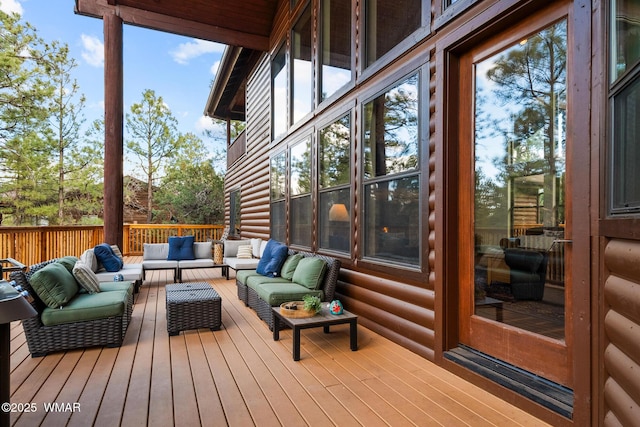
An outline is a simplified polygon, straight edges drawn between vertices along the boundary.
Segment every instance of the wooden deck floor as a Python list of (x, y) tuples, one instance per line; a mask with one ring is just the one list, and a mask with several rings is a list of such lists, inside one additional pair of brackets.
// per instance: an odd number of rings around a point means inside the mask
[[(166, 331), (164, 285), (172, 279), (166, 272), (156, 271), (149, 274), (136, 299), (133, 317), (122, 348), (95, 348), (57, 353), (41, 358), (30, 358), (20, 323), (13, 323), (11, 331), (11, 403), (35, 403), (36, 412), (12, 413), (11, 425), (24, 426), (177, 426), (331, 426), (542, 426), (543, 422), (359, 325), (359, 351), (349, 351), (349, 325), (334, 326), (330, 334), (314, 329), (302, 331), (300, 362), (292, 361), (291, 330), (281, 331), (280, 341), (274, 342), (266, 324), (237, 299), (235, 281), (222, 279), (219, 269), (186, 270), (183, 281), (209, 281), (222, 297), (222, 330), (196, 330), (169, 337)], [(65, 404), (65, 411), (46, 410), (45, 403)]]

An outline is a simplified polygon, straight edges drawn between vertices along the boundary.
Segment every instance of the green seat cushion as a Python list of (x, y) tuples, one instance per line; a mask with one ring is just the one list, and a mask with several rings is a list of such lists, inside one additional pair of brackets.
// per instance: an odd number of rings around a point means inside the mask
[(281, 269), (281, 277), (288, 280), (292, 280), (294, 273), (299, 262), (304, 256), (300, 254), (295, 254), (287, 257)]
[(30, 279), (30, 283), (36, 293), (45, 304), (52, 308), (56, 308), (66, 305), (78, 292), (78, 285), (74, 277), (63, 264), (55, 262), (47, 265), (33, 274)]
[(292, 281), (309, 289), (315, 290), (320, 288), (323, 280), (326, 269), (326, 262), (320, 258), (314, 257), (305, 257), (298, 262), (298, 263), (293, 274)]
[(245, 286), (247, 284), (247, 280), (250, 276), (254, 276), (259, 275), (256, 271), (255, 269), (251, 270), (240, 270), (236, 272), (236, 279)]
[(129, 297), (127, 290), (118, 290), (120, 291), (101, 292), (94, 294), (79, 294), (74, 298), (65, 306), (59, 309), (47, 308), (42, 312), (41, 319), (42, 323), (46, 326), (52, 326), (60, 324), (82, 322), (123, 315)]
[(301, 301), (305, 295), (317, 296), (321, 299), (323, 299), (323, 294), (322, 290), (311, 290), (303, 286), (293, 283), (264, 283), (258, 285), (255, 290), (262, 300), (266, 301), (270, 306), (278, 306), (285, 302), (296, 301)]
[(247, 281), (246, 285), (251, 288), (255, 290), (260, 284), (267, 283), (273, 283), (292, 284), (292, 282), (288, 280), (284, 279), (280, 277), (268, 277), (261, 275), (257, 275), (253, 276), (247, 277)]

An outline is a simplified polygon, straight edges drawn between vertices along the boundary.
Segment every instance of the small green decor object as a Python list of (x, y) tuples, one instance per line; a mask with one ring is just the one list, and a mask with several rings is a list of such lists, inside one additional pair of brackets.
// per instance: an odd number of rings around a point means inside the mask
[(314, 311), (317, 313), (321, 311), (322, 307), (322, 303), (319, 297), (316, 296), (306, 295), (303, 298), (304, 304), (304, 308), (305, 310)]

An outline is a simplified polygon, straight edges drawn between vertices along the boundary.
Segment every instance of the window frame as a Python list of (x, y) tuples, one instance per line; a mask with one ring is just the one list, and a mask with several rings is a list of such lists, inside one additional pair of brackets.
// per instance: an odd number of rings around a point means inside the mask
[[(353, 239), (353, 214), (354, 210), (353, 189), (353, 161), (355, 133), (355, 110), (351, 105), (348, 109), (340, 111), (339, 114), (331, 115), (331, 119), (318, 124), (316, 132), (317, 158), (316, 178), (317, 182), (317, 193), (316, 200), (317, 206), (316, 231), (318, 236), (317, 243), (318, 249), (329, 252), (336, 252), (343, 255), (349, 255), (352, 253)], [(325, 187), (321, 187), (321, 139), (320, 135), (322, 131), (346, 117), (349, 117), (349, 151), (348, 156), (349, 170), (347, 182)], [(345, 190), (349, 191), (348, 192), (349, 207), (348, 211), (349, 217), (348, 225), (343, 231), (348, 231), (348, 236), (347, 249), (344, 250), (323, 246), (322, 241), (323, 223), (320, 210), (322, 195), (341, 192)]]
[[(287, 172), (287, 194), (286, 201), (288, 205), (288, 212), (287, 227), (288, 241), (291, 246), (300, 247), (310, 249), (313, 244), (314, 225), (313, 214), (313, 208), (315, 203), (314, 196), (316, 193), (314, 190), (317, 180), (314, 165), (315, 160), (314, 149), (314, 140), (312, 132), (306, 132), (287, 145), (287, 155), (288, 159)], [(293, 149), (299, 145), (304, 144), (307, 140), (309, 144), (309, 151), (310, 155), (309, 162), (309, 192), (293, 194), (291, 182), (292, 179)], [(309, 219), (309, 237), (308, 246), (305, 242), (297, 241), (293, 241), (297, 234), (294, 231), (295, 224), (294, 217), (294, 204), (295, 204), (308, 198), (309, 206), (309, 212), (307, 212)]]
[[(428, 63), (398, 75), (394, 75), (392, 82), (383, 88), (364, 98), (358, 107), (360, 118), (358, 125), (360, 129), (358, 138), (360, 142), (358, 152), (360, 158), (358, 165), (360, 176), (358, 182), (358, 186), (362, 201), (359, 205), (358, 213), (362, 219), (359, 224), (358, 243), (361, 249), (358, 256), (361, 261), (375, 265), (388, 267), (392, 266), (406, 270), (421, 271), (425, 261), (423, 255), (424, 248), (423, 229), (425, 223), (423, 210), (424, 204), (425, 179), (423, 175), (428, 169), (426, 168), (428, 152), (424, 152), (424, 140), (428, 135), (428, 131), (425, 127), (429, 120), (428, 113), (425, 109), (428, 104), (428, 98), (427, 85), (423, 80), (428, 77)], [(364, 138), (364, 109), (367, 104), (401, 84), (413, 75), (417, 75), (417, 121), (417, 158), (416, 167), (413, 169), (387, 175), (373, 176), (367, 179), (364, 174), (365, 167)], [(383, 182), (393, 182), (414, 176), (418, 178), (418, 236), (418, 259), (416, 263), (403, 262), (366, 254), (365, 238), (367, 233), (367, 225), (364, 221), (367, 195), (366, 190), (368, 186)]]
[(416, 45), (429, 35), (431, 31), (430, 20), (431, 2), (427, 2), (421, 0), (421, 12), (420, 25), (414, 31), (393, 47), (367, 66), (365, 58), (368, 44), (366, 27), (367, 0), (364, 0), (360, 2), (359, 12), (360, 20), (359, 49), (358, 56), (363, 59), (359, 62), (358, 71), (360, 75), (360, 80), (365, 80), (375, 75), (381, 70), (401, 55), (409, 51), (411, 47)]
[[(618, 147), (616, 139), (619, 131), (615, 125), (617, 120), (615, 104), (619, 96), (623, 95), (627, 89), (635, 85), (640, 85), (640, 61), (637, 61), (620, 75), (614, 76), (614, 61), (618, 58), (612, 50), (607, 56), (607, 72), (608, 92), (607, 100), (608, 116), (607, 154), (608, 158), (606, 165), (606, 217), (613, 219), (621, 219), (625, 217), (636, 218), (640, 217), (640, 202), (636, 200), (632, 206), (615, 206), (619, 203), (615, 199), (617, 192), (615, 188), (617, 182), (616, 173), (619, 169), (616, 163), (616, 155)], [(612, 40), (617, 40), (617, 28), (614, 24), (615, 4), (610, 1), (608, 9), (608, 36), (604, 42), (604, 47), (609, 46)], [(629, 141), (621, 141), (624, 143)]]
[(241, 219), (241, 187), (236, 187), (230, 190), (229, 209), (229, 235), (239, 237), (241, 233), (240, 231)]
[[(280, 140), (286, 136), (290, 127), (289, 123), (290, 119), (289, 108), (290, 101), (289, 90), (289, 62), (287, 44), (286, 40), (278, 45), (271, 57), (270, 64), (270, 93), (271, 97), (270, 101), (271, 109), (270, 114), (271, 140), (272, 142)], [(276, 89), (274, 71), (274, 63), (281, 53), (283, 54), (284, 64), (280, 71), (284, 70), (285, 86), (285, 95), (284, 104), (285, 108), (284, 129), (282, 132), (276, 134), (276, 122), (275, 117), (276, 113), (279, 109), (276, 103)]]
[(319, 0), (318, 15), (316, 19), (317, 25), (317, 51), (316, 60), (317, 62), (315, 87), (317, 104), (316, 108), (324, 104), (329, 104), (331, 100), (336, 98), (354, 86), (356, 72), (355, 53), (353, 47), (356, 36), (355, 27), (355, 22), (353, 18), (355, 10), (355, 5), (351, 0), (347, 0), (349, 5), (350, 12), (349, 21), (350, 79), (347, 83), (337, 89), (330, 95), (324, 98), (322, 94), (323, 84), (323, 76), (324, 74), (322, 70), (324, 62), (322, 58), (324, 50), (324, 20), (325, 16), (324, 9), (325, 1), (332, 1), (330, 0)]
[[(284, 242), (287, 241), (288, 220), (287, 217), (287, 198), (288, 194), (287, 187), (287, 150), (280, 150), (272, 155), (269, 160), (269, 203), (270, 225), (270, 236), (276, 240)], [(273, 187), (273, 161), (280, 156), (284, 157), (282, 176), (284, 179), (284, 186), (282, 196), (274, 198)], [(275, 207), (279, 207), (282, 206), (284, 210), (284, 224), (277, 227), (273, 225), (273, 217), (274, 219), (273, 211)], [(274, 234), (274, 231), (283, 230), (284, 232), (282, 236), (279, 234)]]
[[(288, 117), (287, 129), (291, 129), (306, 121), (309, 116), (312, 115), (316, 107), (316, 77), (315, 69), (317, 61), (317, 43), (314, 39), (314, 24), (316, 20), (315, 8), (312, 7), (313, 2), (307, 1), (306, 4), (302, 5), (294, 20), (289, 31), (289, 45), (287, 50), (287, 54), (289, 59), (288, 68)], [(306, 12), (309, 12), (310, 28), (310, 40), (311, 44), (310, 49), (310, 59), (309, 70), (310, 84), (308, 88), (310, 91), (310, 101), (309, 110), (297, 118), (295, 112), (296, 92), (295, 87), (296, 81), (294, 48), (295, 37), (294, 35), (296, 27), (301, 21)]]

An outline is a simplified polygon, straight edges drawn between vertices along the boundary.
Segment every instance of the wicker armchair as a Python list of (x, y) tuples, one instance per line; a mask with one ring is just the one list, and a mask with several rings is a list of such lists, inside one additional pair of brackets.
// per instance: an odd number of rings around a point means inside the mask
[(31, 266), (28, 272), (19, 271), (10, 273), (10, 278), (27, 290), (33, 298), (32, 305), (39, 315), (22, 321), (24, 331), (30, 353), (34, 357), (40, 357), (52, 352), (95, 346), (119, 347), (122, 343), (128, 326), (131, 320), (133, 308), (133, 291), (131, 291), (123, 314), (119, 316), (115, 316), (94, 320), (71, 323), (66, 323), (53, 326), (45, 326), (41, 321), (40, 315), (47, 306), (37, 295), (29, 281), (31, 275), (48, 264), (56, 261), (55, 259)]

